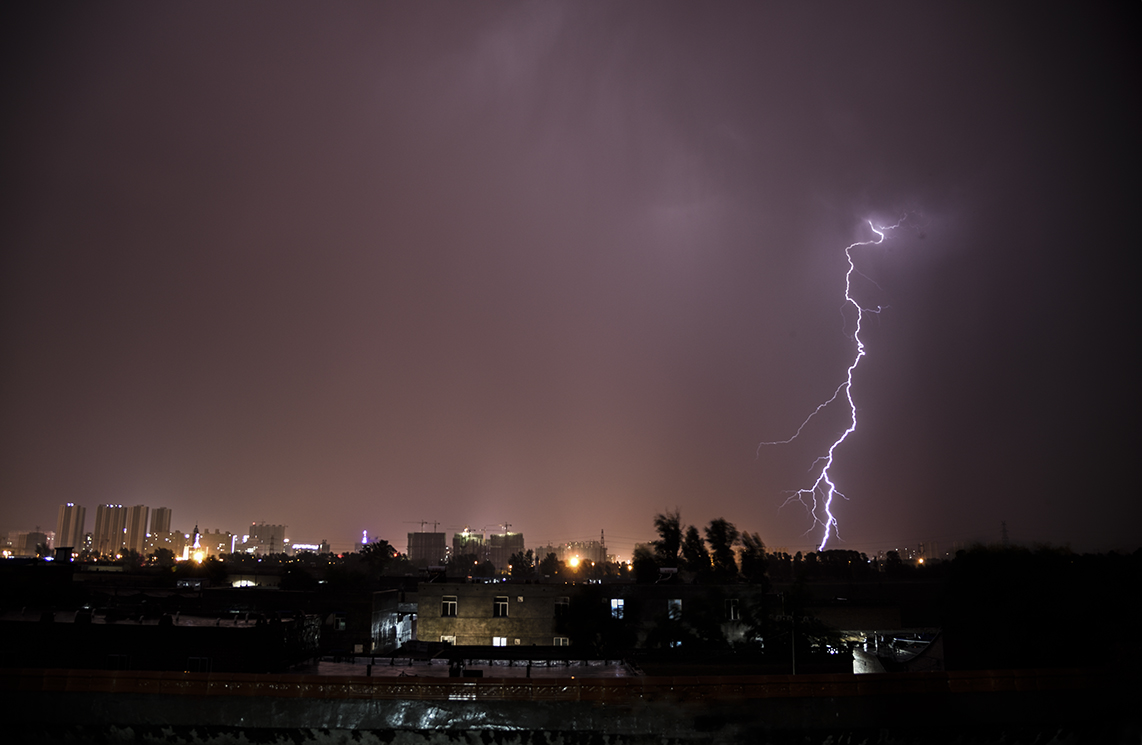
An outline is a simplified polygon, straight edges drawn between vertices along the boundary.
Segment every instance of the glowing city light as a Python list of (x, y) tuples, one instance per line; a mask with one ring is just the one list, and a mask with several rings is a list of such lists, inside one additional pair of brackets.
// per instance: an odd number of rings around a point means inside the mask
[(853, 249), (860, 246), (878, 245), (885, 240), (887, 231), (897, 228), (904, 221), (903, 217), (895, 225), (878, 227), (870, 220), (868, 224), (877, 237), (873, 240), (853, 242), (844, 250), (849, 267), (845, 275), (845, 304), (851, 304), (857, 313), (853, 337), (856, 343), (856, 354), (847, 369), (844, 381), (837, 387), (831, 398), (818, 405), (814, 411), (808, 415), (794, 434), (786, 440), (763, 442), (758, 446), (787, 444), (798, 438), (810, 420), (840, 397), (842, 392), (849, 405), (850, 415), (849, 425), (828, 448), (826, 453), (815, 460), (813, 466), (823, 462), (812, 485), (793, 492), (783, 505), (796, 500), (805, 505), (813, 519), (810, 531), (819, 524), (825, 529), (817, 550), (823, 550), (831, 535), (835, 534), (838, 523), (832, 511), (834, 496), (848, 497), (838, 490), (829, 473), (834, 462), (836, 450), (857, 427), (856, 408), (852, 393), (853, 374), (865, 354), (865, 347), (860, 335), (864, 313), (879, 313), (881, 308), (864, 308), (852, 297), (851, 288), (852, 275), (856, 270), (852, 254)]

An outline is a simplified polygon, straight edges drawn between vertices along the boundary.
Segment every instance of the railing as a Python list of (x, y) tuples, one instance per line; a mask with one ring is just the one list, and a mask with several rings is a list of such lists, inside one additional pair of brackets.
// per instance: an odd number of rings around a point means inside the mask
[(178, 696), (260, 697), (333, 699), (587, 701), (614, 703), (641, 700), (728, 701), (773, 698), (803, 698), (919, 694), (947, 694), (1079, 690), (1097, 688), (1113, 684), (1109, 676), (1091, 670), (1036, 670), (890, 673), (854, 676), (850, 675), (654, 677), (619, 678), (499, 679), (382, 678), (359, 676), (275, 675), (224, 673), (35, 669), (9, 669), (0, 671), (0, 692), (68, 692)]

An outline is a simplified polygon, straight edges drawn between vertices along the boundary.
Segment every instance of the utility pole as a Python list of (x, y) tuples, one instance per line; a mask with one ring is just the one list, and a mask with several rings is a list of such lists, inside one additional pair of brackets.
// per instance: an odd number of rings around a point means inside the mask
[(796, 676), (796, 623), (797, 617), (795, 612), (792, 617), (791, 634), (792, 638), (791, 651), (792, 669), (791, 674)]

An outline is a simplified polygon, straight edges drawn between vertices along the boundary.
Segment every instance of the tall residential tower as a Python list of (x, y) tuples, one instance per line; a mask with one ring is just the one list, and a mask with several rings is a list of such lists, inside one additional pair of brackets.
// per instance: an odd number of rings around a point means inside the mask
[(96, 511), (92, 550), (100, 554), (110, 556), (118, 553), (123, 546), (127, 517), (127, 509), (120, 505), (98, 505)]
[(170, 532), (171, 518), (171, 509), (164, 507), (156, 507), (151, 510), (150, 523), (149, 533), (153, 534), (165, 534)]
[(84, 536), (86, 508), (72, 503), (67, 503), (59, 507), (57, 522), (56, 539), (55, 546), (60, 547), (69, 547), (77, 551), (81, 548)]
[(125, 527), (124, 546), (140, 554), (144, 554), (149, 512), (149, 508), (144, 505), (134, 505), (127, 510), (127, 518)]

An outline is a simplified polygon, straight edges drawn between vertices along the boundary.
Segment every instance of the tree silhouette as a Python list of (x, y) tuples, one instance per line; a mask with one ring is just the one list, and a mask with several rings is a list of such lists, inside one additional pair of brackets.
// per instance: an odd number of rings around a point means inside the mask
[(700, 575), (708, 574), (712, 567), (709, 553), (696, 527), (692, 525), (687, 527), (681, 549), (682, 553), (683, 567), (686, 571), (694, 572)]
[(766, 580), (767, 565), (764, 545), (757, 533), (751, 533), (746, 531), (741, 534), (742, 551), (740, 555), (741, 563), (741, 572), (744, 578), (752, 584), (764, 584)]
[(373, 573), (378, 575), (383, 573), (388, 566), (396, 557), (399, 553), (385, 540), (379, 539), (362, 547), (360, 554)]
[(561, 574), (564, 567), (563, 564), (554, 553), (549, 553), (539, 562), (539, 573), (546, 577), (553, 577)]
[(682, 538), (679, 509), (672, 512), (668, 511), (664, 514), (657, 514), (654, 519), (655, 528), (661, 539), (653, 542), (656, 560), (662, 567), (677, 567), (679, 553), (682, 543)]
[(733, 547), (738, 543), (739, 533), (734, 525), (723, 518), (715, 518), (705, 529), (706, 539), (710, 547), (712, 561), (717, 578), (721, 581), (729, 580), (736, 576), (738, 569), (734, 554)]
[(530, 577), (535, 573), (534, 558), (533, 550), (529, 549), (524, 553), (517, 552), (512, 554), (509, 560), (511, 577), (517, 579)]
[(638, 545), (633, 552), (632, 562), (633, 572), (637, 583), (654, 583), (659, 577), (658, 567), (654, 555), (645, 545)]
[(115, 563), (123, 566), (136, 568), (143, 566), (144, 560), (138, 551), (128, 548), (121, 551), (120, 557)]
[(164, 547), (157, 547), (153, 553), (148, 556), (149, 559), (153, 559), (153, 563), (160, 567), (167, 568), (175, 566), (175, 557), (173, 551)]

